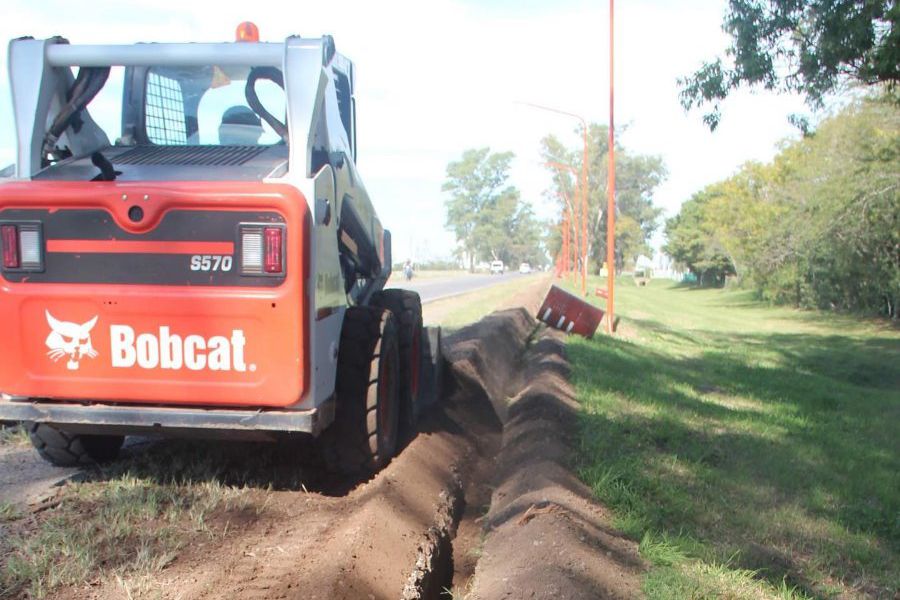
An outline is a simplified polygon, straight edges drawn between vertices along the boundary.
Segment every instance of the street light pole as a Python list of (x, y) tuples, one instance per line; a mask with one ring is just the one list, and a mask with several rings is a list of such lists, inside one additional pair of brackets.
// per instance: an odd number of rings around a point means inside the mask
[(582, 295), (586, 297), (587, 257), (587, 231), (588, 199), (588, 126), (586, 120), (579, 115), (548, 106), (525, 102), (517, 102), (520, 104), (571, 117), (580, 120), (582, 127), (583, 147), (580, 189), (581, 199), (581, 217), (582, 221), (581, 248), (576, 248), (582, 259), (581, 277), (582, 281)]
[(614, 0), (609, 0), (609, 117), (608, 140), (608, 172), (607, 241), (607, 331), (611, 335), (614, 331), (614, 298), (615, 264), (615, 161), (614, 106)]
[[(581, 234), (579, 230), (577, 204), (574, 208), (572, 203), (563, 191), (561, 195), (564, 201), (564, 208), (568, 207), (573, 233), (574, 250), (576, 255), (581, 257), (582, 265), (586, 262), (584, 248), (586, 248), (586, 227), (583, 221), (581, 227)], [(561, 170), (566, 170), (574, 174), (577, 180), (579, 175), (578, 171), (569, 165), (553, 161), (550, 161), (543, 164)], [(584, 280), (586, 269), (580, 268), (577, 273), (582, 277), (584, 290)], [(578, 268), (578, 261), (576, 258), (575, 267)], [(585, 218), (583, 210), (582, 212), (582, 220)], [(579, 234), (581, 238), (579, 241)]]

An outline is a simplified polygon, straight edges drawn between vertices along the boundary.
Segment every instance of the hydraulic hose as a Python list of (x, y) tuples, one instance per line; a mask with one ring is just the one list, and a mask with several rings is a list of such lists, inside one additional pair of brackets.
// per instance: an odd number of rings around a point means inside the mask
[(258, 80), (263, 79), (272, 81), (284, 90), (283, 74), (279, 69), (272, 67), (253, 67), (250, 72), (247, 79), (245, 89), (245, 94), (248, 104), (254, 112), (262, 118), (281, 138), (286, 144), (288, 141), (288, 130), (285, 124), (272, 115), (263, 105), (256, 94), (255, 87)]
[(56, 145), (60, 137), (70, 125), (76, 128), (76, 132), (81, 126), (80, 113), (104, 86), (109, 76), (110, 67), (81, 67), (72, 86), (67, 93), (67, 101), (55, 118), (45, 135), (42, 150), (42, 161), (46, 167), (50, 161), (50, 157), (56, 149)]

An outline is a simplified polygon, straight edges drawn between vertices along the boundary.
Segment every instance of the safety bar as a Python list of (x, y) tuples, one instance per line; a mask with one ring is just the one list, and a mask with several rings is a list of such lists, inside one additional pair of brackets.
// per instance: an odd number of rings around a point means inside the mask
[(284, 57), (284, 44), (280, 43), (148, 43), (131, 45), (85, 45), (51, 44), (46, 47), (46, 57), (48, 64), (54, 67), (71, 67), (75, 66), (94, 67), (117, 66), (191, 66), (224, 65), (249, 67), (260, 66), (282, 67)]

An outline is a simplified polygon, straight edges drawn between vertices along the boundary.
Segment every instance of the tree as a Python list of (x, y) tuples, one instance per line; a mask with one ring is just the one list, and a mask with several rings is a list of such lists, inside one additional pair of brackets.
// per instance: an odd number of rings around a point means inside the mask
[[(621, 235), (616, 247), (616, 268), (621, 269), (626, 261), (630, 261), (648, 248), (648, 241), (657, 227), (661, 209), (653, 205), (653, 195), (656, 189), (666, 178), (667, 172), (660, 157), (634, 154), (617, 144), (616, 149), (616, 178), (617, 236)], [(606, 259), (606, 220), (608, 169), (608, 126), (591, 123), (588, 130), (588, 233), (589, 257), (597, 271)], [(568, 149), (552, 134), (542, 140), (542, 155), (546, 161), (567, 164), (580, 172), (583, 152), (582, 148)], [(548, 167), (553, 173), (553, 189), (548, 191), (547, 196), (557, 201), (564, 195), (574, 202), (578, 183), (570, 172)], [(551, 249), (555, 252), (559, 246), (556, 242)], [(581, 128), (576, 131), (581, 138)], [(558, 239), (558, 232), (553, 239)]]
[(666, 232), (667, 240), (664, 249), (675, 261), (685, 266), (698, 277), (698, 285), (723, 284), (726, 276), (734, 273), (733, 264), (715, 238), (708, 221), (709, 205), (713, 195), (707, 191), (701, 191), (683, 204), (678, 215), (668, 220), (666, 224)]
[(823, 122), (814, 135), (789, 145), (775, 161), (775, 165), (784, 164), (785, 175), (772, 192), (784, 207), (781, 218), (774, 221), (768, 238), (772, 242), (757, 258), (757, 285), (766, 297), (802, 306), (883, 313), (896, 318), (900, 315), (897, 304), (900, 299), (900, 109), (891, 101), (867, 99), (850, 105), (839, 114)]
[(751, 162), (744, 164), (735, 176), (707, 188), (708, 201), (705, 207), (707, 226), (713, 244), (727, 257), (733, 272), (740, 280), (746, 273), (753, 258), (760, 255), (764, 250), (763, 245), (771, 243), (768, 234), (773, 223), (784, 210), (770, 192), (777, 183), (783, 180), (784, 165), (767, 165)]
[(705, 63), (693, 75), (679, 80), (681, 101), (685, 109), (707, 105), (712, 108), (702, 119), (713, 130), (721, 119), (720, 104), (732, 90), (742, 86), (761, 86), (765, 89), (803, 93), (814, 107), (820, 105), (824, 95), (835, 91), (849, 81), (865, 85), (885, 84), (892, 89), (900, 80), (900, 5), (894, 0), (730, 0), (722, 29), (731, 36), (731, 46), (726, 50), (727, 60), (720, 58)]
[(460, 160), (449, 163), (442, 191), (450, 194), (445, 203), (447, 212), (446, 226), (453, 231), (461, 249), (468, 260), (469, 268), (473, 271), (477, 258), (503, 261), (508, 264), (521, 261), (538, 262), (540, 255), (540, 228), (529, 205), (521, 199), (519, 191), (508, 183), (510, 164), (514, 156), (512, 152), (492, 153), (489, 148), (465, 150)]
[(822, 308), (885, 314), (893, 318), (900, 316), (900, 110), (893, 100), (872, 98), (855, 102), (836, 115), (822, 122), (814, 134), (787, 144), (770, 164), (747, 163), (730, 179), (710, 185), (683, 204), (680, 214), (667, 223), (667, 252), (699, 275), (723, 262), (764, 298), (805, 308)]

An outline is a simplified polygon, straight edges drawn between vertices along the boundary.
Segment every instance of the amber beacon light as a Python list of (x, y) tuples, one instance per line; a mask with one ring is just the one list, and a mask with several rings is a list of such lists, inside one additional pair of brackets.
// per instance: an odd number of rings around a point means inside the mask
[(244, 21), (237, 26), (235, 37), (237, 42), (259, 42), (259, 29), (255, 24), (249, 21)]

